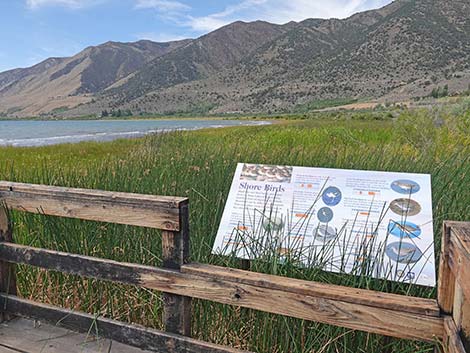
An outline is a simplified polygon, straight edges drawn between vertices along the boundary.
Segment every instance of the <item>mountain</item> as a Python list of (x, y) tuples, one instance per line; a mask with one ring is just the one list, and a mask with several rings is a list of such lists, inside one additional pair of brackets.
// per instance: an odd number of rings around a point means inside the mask
[(151, 41), (144, 40), (133, 43), (108, 42), (102, 45), (89, 47), (71, 58), (51, 58), (29, 68), (9, 70), (0, 74), (0, 112), (4, 114), (35, 115), (56, 110), (63, 110), (67, 107), (74, 106), (91, 101), (94, 94), (100, 92), (114, 83), (141, 68), (147, 63), (155, 58), (169, 53), (173, 50), (188, 44), (190, 40), (165, 43), (155, 43)]
[[(172, 43), (164, 50), (158, 43), (145, 42), (146, 48), (136, 49), (137, 43), (122, 44), (113, 53), (103, 48), (116, 43), (100, 45), (100, 59), (92, 59), (94, 69), (82, 68), (81, 57), (92, 58), (87, 50), (70, 59), (49, 59), (33, 68), (13, 70), (0, 75), (0, 112), (10, 108), (9, 115), (23, 116), (35, 112), (23, 105), (4, 105), (10, 100), (23, 95), (31, 89), (38, 78), (48, 78), (41, 90), (55, 100), (54, 81), (60, 81), (69, 85), (68, 108), (54, 113), (65, 116), (96, 114), (106, 109), (125, 109), (137, 113), (191, 113), (196, 114), (238, 112), (285, 112), (307, 107), (313, 101), (335, 98), (365, 98), (396, 101), (429, 95), (434, 87), (448, 85), (451, 93), (468, 89), (470, 78), (470, 4), (467, 0), (397, 0), (383, 8), (359, 13), (345, 19), (309, 19), (301, 22), (276, 25), (260, 21), (250, 23), (236, 22), (194, 40)], [(134, 52), (142, 54), (134, 60)]]
[(136, 98), (151, 91), (209, 77), (226, 68), (231, 67), (252, 53), (264, 44), (276, 38), (287, 31), (287, 27), (276, 25), (261, 21), (246, 23), (239, 21), (226, 26), (201, 37), (185, 46), (166, 55), (155, 59), (140, 70), (131, 78), (117, 88), (110, 91), (109, 94), (114, 94), (126, 101)]

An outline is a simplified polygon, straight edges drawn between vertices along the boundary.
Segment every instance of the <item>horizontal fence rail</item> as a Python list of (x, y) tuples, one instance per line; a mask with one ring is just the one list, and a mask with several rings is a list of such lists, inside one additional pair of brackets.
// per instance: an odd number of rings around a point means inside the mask
[[(242, 352), (235, 349), (214, 345), (189, 338), (191, 317), (191, 298), (195, 298), (368, 332), (399, 338), (443, 343), (444, 353), (470, 353), (470, 292), (470, 223), (448, 222), (444, 224), (438, 283), (438, 300), (419, 298), (333, 285), (189, 262), (189, 222), (188, 199), (184, 198), (67, 188), (7, 182), (0, 181), (0, 321), (10, 313), (46, 320), (52, 323), (75, 324), (78, 331), (87, 330), (97, 322), (105, 337), (157, 352), (190, 352), (229, 353)], [(165, 332), (75, 312), (21, 299), (15, 296), (16, 288), (14, 264), (23, 264), (59, 272), (146, 288), (163, 292)], [(162, 250), (163, 268), (121, 262), (15, 244), (13, 240), (13, 228), (6, 209), (50, 215), (155, 228), (162, 230)]]
[(187, 198), (146, 195), (128, 193), (80, 189), (7, 182), (0, 182), (0, 201), (6, 204), (8, 208), (27, 212), (72, 218), (154, 228), (172, 231), (179, 231), (179, 225), (180, 207), (188, 202)]
[(253, 272), (235, 269), (195, 263), (182, 266), (182, 271), (186, 273), (239, 283), (275, 289), (279, 290), (313, 297), (317, 296), (322, 298), (342, 301), (355, 304), (361, 304), (385, 309), (396, 310), (405, 312), (437, 317), (440, 316), (440, 310), (436, 300), (417, 297), (413, 297), (381, 292), (321, 283)]
[[(260, 274), (256, 274), (256, 278), (250, 282), (246, 278), (254, 273), (239, 270), (236, 277), (233, 270), (207, 265), (184, 265), (181, 272), (134, 264), (124, 263), (7, 243), (0, 243), (0, 258), (8, 262), (19, 263), (86, 277), (118, 282), (171, 293), (264, 311), (272, 313), (400, 338), (417, 339), (431, 342), (444, 337), (444, 324), (442, 318), (438, 317), (438, 307), (436, 301), (425, 299), (343, 287), (341, 291), (339, 287), (294, 279), (295, 285), (286, 290), (286, 281), (291, 279)], [(387, 297), (391, 304), (386, 308)], [(355, 292), (361, 296), (355, 297)]]

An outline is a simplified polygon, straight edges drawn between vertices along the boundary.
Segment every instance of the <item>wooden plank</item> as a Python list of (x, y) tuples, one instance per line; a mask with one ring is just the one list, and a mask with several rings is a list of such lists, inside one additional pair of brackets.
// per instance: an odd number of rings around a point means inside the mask
[(0, 295), (0, 305), (4, 306), (10, 311), (17, 315), (45, 321), (45, 322), (79, 332), (91, 332), (100, 336), (149, 351), (161, 353), (241, 353), (242, 351), (205, 342), (136, 325), (132, 325), (105, 318), (95, 316), (38, 303), (12, 296), (4, 295)]
[(470, 253), (466, 250), (459, 237), (455, 236), (454, 228), (451, 228), (451, 240), (449, 246), (449, 256), (448, 263), (459, 285), (465, 295), (470, 298)]
[(26, 353), (24, 352), (23, 352), (16, 350), (13, 349), (5, 346), (0, 343), (0, 352), (3, 353)]
[(149, 353), (150, 351), (144, 351), (139, 348), (129, 346), (97, 335), (91, 329), (89, 333), (81, 334), (58, 326), (23, 318), (17, 318), (13, 320), (0, 325), (0, 352), (8, 348), (15, 352), (68, 353)]
[(464, 294), (464, 298), (461, 309), (461, 318), (460, 333), (462, 340), (463, 345), (468, 353), (469, 351), (470, 353), (470, 302), (467, 297), (466, 298)]
[(0, 181), (0, 191), (19, 192), (26, 193), (32, 196), (50, 194), (55, 195), (59, 197), (63, 197), (68, 195), (73, 198), (83, 199), (92, 198), (96, 200), (106, 201), (110, 199), (110, 198), (119, 203), (127, 203), (141, 205), (150, 204), (150, 207), (159, 206), (173, 208), (178, 208), (180, 204), (187, 202), (187, 198), (183, 197), (163, 196), (158, 196), (146, 194), (130, 193), (89, 189), (63, 187), (51, 186), (4, 181)]
[[(286, 279), (280, 278), (281, 283), (272, 287), (274, 279), (268, 276), (266, 281), (258, 280), (258, 285), (230, 281), (220, 276), (215, 269), (212, 277), (203, 276), (146, 266), (123, 263), (17, 245), (17, 244), (0, 244), (0, 257), (10, 262), (21, 263), (78, 275), (105, 280), (110, 280), (181, 295), (232, 305), (313, 321), (400, 338), (433, 341), (437, 338), (443, 338), (443, 318), (399, 310), (393, 306), (389, 309), (373, 306), (375, 300), (370, 300), (368, 305), (343, 301), (329, 298), (330, 292), (322, 293), (321, 289), (308, 293), (282, 289)], [(406, 303), (413, 303), (413, 298), (403, 296), (400, 308), (406, 308)], [(347, 297), (353, 297), (356, 289), (344, 288)], [(306, 286), (313, 283), (304, 281)], [(298, 282), (297, 287), (303, 287)], [(412, 304), (409, 310), (414, 310)]]
[(139, 226), (155, 228), (166, 230), (179, 230), (179, 206), (188, 202), (186, 198), (147, 195), (60, 187), (47, 186), (0, 181), (0, 200), (6, 203), (9, 208), (22, 211), (56, 216)]
[(436, 300), (405, 296), (369, 290), (360, 289), (283, 277), (258, 273), (235, 269), (195, 263), (182, 266), (182, 272), (211, 278), (213, 277), (234, 282), (266, 287), (294, 293), (312, 296), (318, 296), (324, 298), (352, 303), (367, 305), (386, 309), (397, 310), (405, 312), (437, 317), (441, 315)]
[(450, 265), (465, 294), (470, 298), (470, 228), (467, 223), (460, 223), (451, 228), (451, 239), (449, 247)]
[(456, 278), (454, 303), (453, 308), (453, 316), (456, 327), (461, 337), (463, 346), (470, 351), (470, 263), (470, 228), (468, 223), (460, 223), (451, 227), (451, 239), (449, 248), (450, 266), (453, 271)]
[[(178, 232), (162, 231), (162, 246), (163, 268), (173, 269), (179, 271), (182, 265), (189, 261), (189, 213), (188, 204), (181, 206), (180, 213), (180, 226), (181, 230)], [(164, 304), (163, 317), (164, 327), (167, 332), (189, 336), (191, 335), (191, 298), (186, 296), (182, 296), (164, 292), (162, 295)]]
[(451, 230), (451, 224), (448, 222), (444, 222), (441, 243), (440, 263), (439, 267), (438, 286), (438, 303), (443, 313), (448, 314), (452, 313), (454, 298), (455, 276), (450, 267), (449, 260), (449, 254)]
[[(16, 284), (16, 280), (15, 265), (9, 263), (4, 261), (0, 261), (0, 292), (15, 295), (17, 292)], [(8, 215), (8, 211), (6, 207), (0, 203), (0, 243), (5, 242), (13, 242), (13, 227), (9, 219)], [(10, 319), (9, 315), (3, 311), (0, 306), (0, 322)]]
[[(6, 262), (0, 261), (0, 292), (11, 294), (16, 294), (16, 278), (14, 268), (14, 266)], [(8, 213), (5, 207), (0, 204), (0, 243), (5, 242), (11, 243), (13, 240), (13, 226), (9, 220)]]
[(461, 340), (456, 326), (452, 317), (448, 316), (444, 318), (444, 327), (445, 331), (444, 342), (444, 353), (465, 353), (467, 352), (464, 347)]
[(456, 283), (455, 284), (455, 294), (453, 306), (453, 316), (454, 322), (458, 330), (460, 330), (461, 325), (462, 321), (462, 305), (464, 301), (463, 292), (461, 287), (458, 282)]
[(459, 332), (462, 342), (463, 346), (470, 352), (470, 302), (465, 296), (461, 286), (457, 281), (455, 292), (456, 293), (455, 298), (454, 304), (453, 319), (458, 332)]
[(454, 234), (459, 240), (466, 252), (466, 253), (470, 254), (470, 222), (451, 222), (451, 227)]

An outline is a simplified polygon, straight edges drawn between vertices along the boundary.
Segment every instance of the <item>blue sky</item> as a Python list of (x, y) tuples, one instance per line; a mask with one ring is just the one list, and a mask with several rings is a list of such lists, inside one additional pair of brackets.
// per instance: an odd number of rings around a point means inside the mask
[(13, 68), (30, 66), (52, 56), (70, 56), (91, 45), (96, 45), (110, 40), (125, 42), (147, 39), (158, 41), (166, 41), (184, 38), (194, 38), (234, 21), (238, 20), (251, 21), (260, 19), (276, 23), (285, 23), (292, 20), (299, 21), (308, 18), (344, 18), (356, 12), (383, 6), (393, 0), (206, 0), (202, 1), (192, 0), (0, 0), (0, 72)]

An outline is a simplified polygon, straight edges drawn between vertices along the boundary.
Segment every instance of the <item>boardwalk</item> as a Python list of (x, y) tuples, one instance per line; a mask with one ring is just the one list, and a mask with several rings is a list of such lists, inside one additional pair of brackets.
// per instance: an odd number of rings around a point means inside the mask
[(81, 334), (56, 326), (41, 323), (32, 320), (20, 318), (16, 318), (11, 321), (0, 324), (0, 353), (65, 353), (141, 353), (148, 352), (107, 339), (96, 337), (92, 331), (88, 334)]

